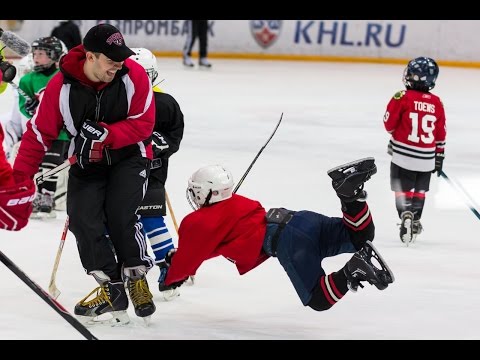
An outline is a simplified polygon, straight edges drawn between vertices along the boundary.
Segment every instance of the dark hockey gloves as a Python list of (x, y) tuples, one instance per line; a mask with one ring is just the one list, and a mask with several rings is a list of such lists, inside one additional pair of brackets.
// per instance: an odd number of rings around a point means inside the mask
[(88, 120), (83, 123), (80, 131), (75, 140), (75, 152), (77, 155), (77, 163), (83, 170), (87, 164), (99, 162), (103, 159), (103, 150), (105, 146), (103, 142), (106, 138), (108, 134), (108, 130), (97, 123)]
[(187, 278), (183, 280), (167, 285), (165, 284), (165, 280), (167, 276), (168, 270), (171, 264), (172, 259), (177, 249), (171, 249), (167, 254), (165, 257), (164, 261), (163, 261), (158, 264), (160, 268), (159, 286), (159, 290), (162, 291), (170, 290), (171, 289), (175, 289), (183, 284), (187, 279)]
[(442, 152), (438, 153), (436, 153), (435, 158), (435, 167), (433, 171), (431, 172), (433, 173), (437, 172), (437, 177), (439, 177), (441, 172), (442, 172), (444, 157), (445, 159), (445, 154)]
[(38, 106), (39, 102), (39, 100), (35, 98), (36, 99), (29, 99), (25, 104), (25, 110), (32, 118)]
[(154, 157), (157, 158), (165, 158), (169, 150), (169, 145), (162, 134), (156, 131), (152, 133), (152, 146), (154, 153)]
[(389, 141), (388, 145), (387, 146), (387, 154), (391, 156), (393, 155), (393, 147), (391, 142)]

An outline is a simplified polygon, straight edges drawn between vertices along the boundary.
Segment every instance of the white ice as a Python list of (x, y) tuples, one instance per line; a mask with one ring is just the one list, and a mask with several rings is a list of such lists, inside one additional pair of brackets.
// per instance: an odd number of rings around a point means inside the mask
[[(234, 266), (223, 258), (208, 260), (197, 273), (195, 286), (181, 286), (181, 296), (172, 302), (163, 302), (157, 286), (158, 269), (151, 269), (148, 278), (157, 308), (149, 327), (128, 308), (132, 324), (122, 327), (97, 326), (89, 330), (100, 339), (480, 339), (480, 265), (480, 223), (459, 193), (442, 178), (432, 177), (423, 217), (424, 232), (408, 249), (399, 239), (394, 198), (389, 185), (389, 157), (386, 152), (388, 138), (382, 120), (387, 102), (396, 91), (403, 89), (401, 65), (312, 62), (213, 60), (211, 71), (183, 69), (180, 59), (158, 58), (163, 88), (178, 100), (185, 116), (185, 132), (180, 151), (171, 158), (167, 188), (178, 222), (191, 211), (185, 197), (187, 178), (200, 166), (217, 163), (229, 167), (238, 181), (272, 132), (283, 111), (283, 121), (273, 139), (257, 160), (237, 193), (262, 201), (265, 208), (280, 206), (296, 210), (309, 209), (331, 216), (341, 216), (340, 205), (326, 173), (329, 168), (363, 157), (375, 156), (378, 172), (366, 185), (376, 228), (374, 243), (395, 274), (396, 281), (383, 292), (369, 285), (355, 293), (349, 293), (329, 311), (317, 312), (302, 305), (284, 270), (275, 258), (243, 276), (239, 276)], [(463, 186), (473, 200), (480, 204), (479, 97), (480, 71), (472, 69), (441, 67), (435, 93), (442, 98), (446, 110), (448, 131), (444, 172)], [(84, 339), (81, 335), (5, 266), (0, 263), (0, 339)], [(0, 249), (38, 284), (47, 289), (66, 214), (60, 212), (57, 219), (49, 221), (32, 220), (21, 232), (0, 231)], [(96, 286), (95, 280), (85, 274), (80, 262), (73, 234), (68, 233), (57, 276), (57, 285), (62, 292), (58, 300), (72, 313), (75, 304)], [(346, 254), (323, 261), (327, 272), (338, 271), (351, 256)], [(11, 89), (0, 97), (0, 113), (9, 111), (13, 101)], [(169, 217), (168, 225), (176, 240), (175, 230)]]

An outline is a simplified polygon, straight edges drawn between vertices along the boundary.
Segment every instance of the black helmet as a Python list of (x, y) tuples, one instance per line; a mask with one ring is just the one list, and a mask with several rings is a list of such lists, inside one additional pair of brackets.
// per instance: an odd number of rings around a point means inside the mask
[(409, 62), (404, 72), (403, 78), (403, 82), (407, 89), (410, 89), (427, 92), (435, 87), (435, 83), (439, 73), (439, 68), (436, 62), (432, 59), (428, 57), (417, 57)]
[[(48, 57), (54, 62), (58, 62), (60, 58), (64, 53), (62, 43), (58, 38), (54, 37), (42, 37), (32, 42), (31, 46), (32, 52), (36, 50), (45, 50)], [(34, 66), (34, 71), (41, 71), (51, 66), (51, 64), (47, 65), (38, 65)]]

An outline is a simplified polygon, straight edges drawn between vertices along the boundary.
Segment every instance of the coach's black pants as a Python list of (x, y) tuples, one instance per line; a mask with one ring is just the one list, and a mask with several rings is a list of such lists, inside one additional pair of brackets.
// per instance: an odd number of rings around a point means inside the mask
[[(67, 212), (70, 218), (70, 224), (69, 228), (75, 236), (82, 264), (87, 273), (96, 270), (102, 270), (113, 280), (119, 280), (121, 276), (121, 267), (133, 267), (141, 265), (151, 268), (154, 264), (154, 260), (148, 255), (146, 242), (137, 219), (136, 210), (143, 198), (145, 189), (145, 182), (149, 174), (149, 161), (139, 156), (134, 156), (123, 160), (113, 165), (88, 165), (84, 171), (78, 165), (74, 165), (70, 168), (67, 199)], [(109, 234), (115, 250), (114, 255), (108, 240), (105, 236), (106, 228)]]

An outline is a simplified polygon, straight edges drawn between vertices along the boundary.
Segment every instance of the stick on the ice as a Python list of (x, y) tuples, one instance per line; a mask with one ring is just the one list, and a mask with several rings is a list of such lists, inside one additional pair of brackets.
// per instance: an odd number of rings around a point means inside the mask
[(238, 189), (241, 185), (251, 169), (258, 158), (273, 137), (277, 130), (282, 120), (283, 116), (283, 111), (281, 115), (281, 116), (273, 132), (267, 141), (257, 154), (256, 156), (242, 177), (237, 184), (233, 192), (234, 193), (236, 193)]
[(67, 216), (62, 234), (57, 252), (49, 284), (48, 290), (51, 296), (55, 299), (57, 299), (61, 292), (56, 285), (56, 275), (58, 268), (63, 249), (65, 241), (68, 231), (69, 223), (69, 219), (68, 214)]
[(480, 220), (480, 213), (475, 206), (475, 202), (473, 200), (466, 191), (460, 184), (456, 182), (452, 179), (448, 177), (446, 173), (442, 170), (441, 172), (440, 170), (440, 176), (444, 178), (455, 190), (466, 198), (465, 204), (466, 202), (466, 204), (476, 217)]
[(59, 303), (54, 299), (44, 290), (38, 285), (27, 275), (10, 260), (4, 253), (0, 251), (0, 261), (2, 262), (30, 288), (62, 317), (88, 340), (97, 340), (97, 338), (82, 324), (73, 316)]

